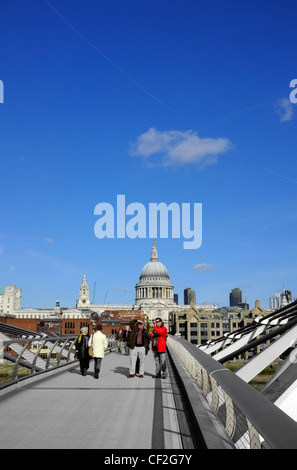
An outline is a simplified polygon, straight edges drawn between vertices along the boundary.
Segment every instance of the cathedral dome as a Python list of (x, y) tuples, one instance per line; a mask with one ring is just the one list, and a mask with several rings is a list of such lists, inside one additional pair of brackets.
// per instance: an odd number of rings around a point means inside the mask
[(162, 263), (157, 261), (152, 261), (154, 262), (148, 262), (143, 268), (140, 275), (140, 279), (146, 276), (153, 277), (164, 277), (169, 278), (168, 272), (166, 268)]
[(152, 250), (150, 262), (149, 262), (143, 267), (140, 276), (140, 280), (144, 277), (161, 277), (169, 279), (169, 275), (167, 270), (165, 266), (160, 262), (159, 263), (155, 242), (154, 242)]
[(174, 293), (173, 291), (174, 287), (170, 282), (168, 271), (164, 265), (159, 261), (156, 246), (154, 242), (151, 254), (150, 262), (144, 265), (141, 271), (139, 282), (136, 286), (136, 299), (135, 301), (137, 305), (160, 305), (160, 303), (164, 305), (174, 304)]

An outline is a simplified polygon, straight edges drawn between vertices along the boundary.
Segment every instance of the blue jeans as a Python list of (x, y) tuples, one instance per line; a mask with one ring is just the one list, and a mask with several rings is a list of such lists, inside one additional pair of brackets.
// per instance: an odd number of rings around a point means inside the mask
[(166, 374), (167, 367), (166, 362), (166, 352), (163, 352), (159, 353), (158, 351), (154, 350), (154, 356), (155, 366), (156, 368), (155, 375), (160, 375), (162, 370), (163, 376), (167, 375)]

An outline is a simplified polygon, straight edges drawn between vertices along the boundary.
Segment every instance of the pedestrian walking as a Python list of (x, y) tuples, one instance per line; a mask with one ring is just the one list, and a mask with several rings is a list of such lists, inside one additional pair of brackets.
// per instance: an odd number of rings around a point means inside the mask
[(143, 379), (144, 373), (144, 365), (145, 357), (148, 353), (150, 341), (149, 334), (146, 329), (143, 320), (139, 319), (130, 322), (130, 326), (132, 331), (128, 339), (128, 345), (130, 349), (130, 368), (128, 378), (131, 378), (135, 376), (135, 372), (136, 362), (139, 357), (139, 377)]
[(76, 356), (79, 360), (80, 366), (81, 375), (86, 376), (86, 372), (89, 368), (89, 365), (90, 357), (88, 353), (88, 342), (89, 340), (88, 327), (81, 327), (81, 332), (75, 343), (76, 352)]
[(129, 347), (127, 343), (128, 343), (129, 336), (130, 336), (132, 331), (130, 325), (126, 325), (123, 336), (124, 346), (125, 355), (129, 355), (130, 351)]
[(120, 328), (116, 335), (116, 338), (118, 351), (120, 354), (122, 351), (123, 342), (124, 332), (123, 328)]
[(162, 377), (164, 380), (167, 376), (167, 369), (166, 358), (167, 354), (166, 351), (166, 347), (167, 329), (164, 324), (161, 318), (156, 318), (155, 323), (153, 327), (153, 331), (151, 335), (152, 345), (152, 349), (154, 354), (155, 368), (155, 374), (152, 378), (158, 378)]
[(99, 378), (99, 374), (100, 372), (102, 359), (104, 358), (104, 352), (108, 345), (108, 342), (106, 337), (107, 336), (102, 333), (103, 326), (100, 324), (95, 327), (95, 331), (91, 336), (88, 343), (88, 346), (92, 346), (93, 350), (94, 368), (94, 376), (97, 380)]

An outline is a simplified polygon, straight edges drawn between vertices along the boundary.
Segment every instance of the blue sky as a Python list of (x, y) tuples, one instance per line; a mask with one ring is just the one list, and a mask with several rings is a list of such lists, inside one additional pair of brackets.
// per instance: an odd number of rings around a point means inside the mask
[(135, 298), (135, 287), (144, 264), (149, 261), (153, 240), (149, 238), (99, 239), (94, 236), (95, 206), (104, 201), (116, 206), (117, 195), (125, 195), (127, 204), (138, 202), (147, 207), (149, 203), (202, 203), (202, 246), (195, 250), (183, 249), (183, 239), (156, 239), (159, 258), (165, 265), (181, 302), (184, 288), (190, 287), (196, 291), (197, 303), (216, 303), (220, 306), (228, 305), (230, 289), (239, 286), (251, 307), (257, 298), (265, 308), (270, 296), (286, 287), (296, 296), (297, 258), (297, 187), (296, 140), (297, 106), (289, 101), (290, 81), (297, 78), (296, 53), (296, 3), (289, 0), (280, 1), (118, 0), (8, 0), (0, 2), (0, 78), (4, 85), (4, 103), (0, 103), (1, 205), (0, 250), (0, 288), (10, 283), (22, 287), (22, 307), (51, 307), (59, 294), (62, 306), (74, 306), (84, 272), (96, 303), (132, 303)]

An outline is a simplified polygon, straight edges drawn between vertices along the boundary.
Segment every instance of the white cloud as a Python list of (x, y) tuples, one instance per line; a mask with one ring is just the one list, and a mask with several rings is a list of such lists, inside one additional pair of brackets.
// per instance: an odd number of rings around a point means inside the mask
[(115, 286), (114, 289), (115, 291), (126, 292), (130, 289), (127, 287)]
[(226, 138), (200, 138), (197, 133), (191, 130), (185, 131), (174, 130), (168, 131), (160, 131), (151, 127), (148, 131), (140, 135), (132, 145), (131, 152), (132, 155), (141, 157), (147, 160), (153, 156), (158, 156), (155, 161), (150, 160), (149, 163), (153, 166), (170, 166), (175, 165), (198, 164), (204, 167), (205, 165), (212, 164), (217, 162), (218, 155), (227, 152), (231, 147), (231, 142)]
[(46, 243), (51, 244), (55, 243), (54, 242), (54, 239), (53, 239), (49, 237), (44, 237), (43, 239)]
[(280, 118), (280, 122), (286, 122), (290, 121), (293, 117), (294, 111), (293, 105), (292, 104), (288, 98), (283, 98), (279, 100), (278, 100), (275, 105), (276, 112), (277, 112)]
[(72, 262), (64, 261), (59, 258), (52, 257), (37, 251), (33, 249), (25, 249), (24, 254), (25, 258), (31, 260), (35, 260), (39, 265), (48, 269), (54, 269), (57, 273), (58, 271), (64, 274), (72, 274), (77, 272), (81, 273), (81, 269), (72, 264)]
[(193, 266), (193, 270), (199, 272), (207, 272), (212, 270), (216, 267), (215, 266), (208, 263), (201, 263)]

